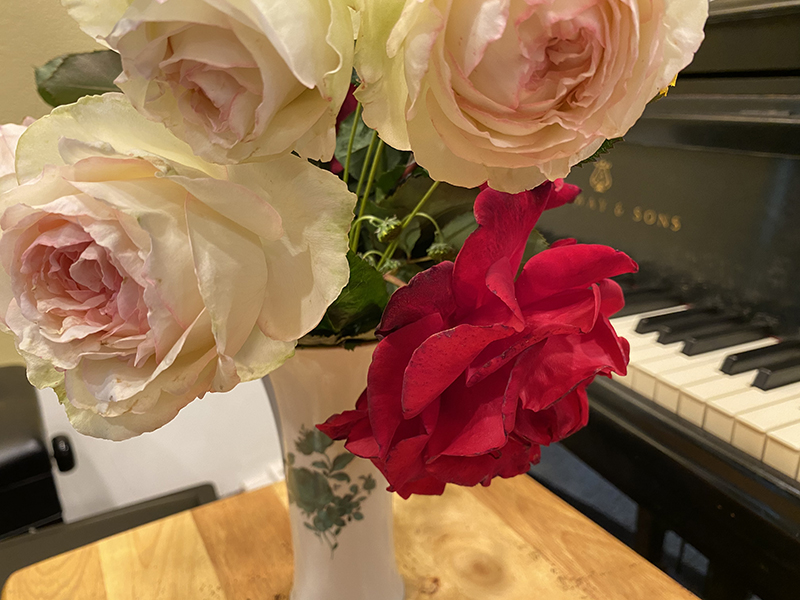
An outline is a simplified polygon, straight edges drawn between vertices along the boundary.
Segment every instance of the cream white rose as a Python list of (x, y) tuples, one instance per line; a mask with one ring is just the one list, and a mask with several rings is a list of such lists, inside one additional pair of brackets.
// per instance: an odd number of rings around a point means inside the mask
[(189, 147), (160, 126), (141, 117), (120, 94), (110, 94), (58, 108), (31, 126), (18, 142), (16, 166), (20, 185), (0, 195), (0, 320), (15, 336), (18, 349), (28, 363), (29, 379), (38, 387), (54, 387), (76, 429), (90, 435), (119, 440), (158, 428), (172, 419), (186, 404), (210, 391), (228, 391), (240, 382), (262, 377), (292, 355), (296, 339), (314, 328), (348, 280), (347, 239), (355, 198), (338, 178), (291, 154), (268, 163), (221, 167), (194, 157)]
[(21, 125), (11, 123), (0, 125), (0, 192), (10, 187), (16, 187), (15, 166), (15, 153), (19, 138), (33, 121), (31, 118), (26, 118)]
[(335, 148), (335, 118), (348, 90), (353, 66), (353, 31), (350, 11), (343, 0), (98, 0), (62, 0), (82, 28), (119, 52), (122, 58), (123, 72), (116, 82), (137, 109), (150, 119), (164, 123), (173, 133), (190, 144), (195, 153), (212, 162), (227, 164), (296, 151), (307, 158), (329, 160)]
[(641, 115), (646, 104), (690, 62), (701, 42), (708, 9), (708, 0), (380, 0), (360, 0), (362, 18), (356, 53), (356, 66), (363, 83), (356, 95), (364, 104), (364, 119), (392, 147), (414, 150), (417, 162), (428, 170), (433, 178), (469, 188), (487, 181), (494, 189), (516, 193), (545, 181), (566, 176), (571, 166), (592, 155), (605, 139), (623, 136)]

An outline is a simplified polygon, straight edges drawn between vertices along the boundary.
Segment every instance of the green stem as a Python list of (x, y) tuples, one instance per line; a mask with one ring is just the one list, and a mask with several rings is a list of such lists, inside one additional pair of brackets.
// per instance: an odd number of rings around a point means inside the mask
[(353, 252), (357, 252), (358, 243), (361, 230), (361, 224), (372, 189), (385, 145), (384, 140), (380, 140), (377, 146), (367, 182), (366, 188), (360, 205), (358, 218), (355, 223), (352, 231), (351, 248)]
[(365, 215), (356, 219), (355, 224), (366, 221), (371, 223), (373, 225), (382, 221), (381, 219), (372, 215)]
[(377, 171), (385, 145), (381, 139), (377, 147), (364, 194), (361, 203), (359, 211), (359, 217), (355, 222), (351, 244), (351, 251), (356, 252), (360, 235), (362, 219), (374, 184)]
[[(356, 191), (357, 204), (361, 196), (361, 191), (367, 177), (366, 176), (369, 168), (372, 164), (372, 156), (378, 141), (378, 136), (377, 131), (373, 131), (369, 147), (363, 164)], [(356, 253), (358, 243), (358, 236), (360, 235), (361, 225), (360, 219), (364, 216), (367, 202), (366, 197), (361, 202), (357, 218), (351, 229), (349, 241), (351, 250)]]
[(440, 240), (444, 242), (444, 236), (442, 231), (437, 221), (431, 216), (423, 212), (419, 212), (416, 216), (425, 218), (431, 222), (435, 228), (435, 230)]
[(358, 102), (354, 115), (353, 124), (350, 135), (347, 150), (346, 158), (344, 166), (343, 177), (344, 182), (348, 184), (352, 153), (356, 132), (362, 109), (362, 105)]
[(378, 141), (378, 136), (377, 131), (373, 131), (365, 159), (363, 164), (356, 191), (356, 196), (359, 197), (363, 188), (368, 170), (371, 165), (371, 160), (373, 152)]
[(399, 238), (403, 231), (420, 212), (431, 197), (441, 182), (435, 181), (426, 193), (408, 216), (402, 221), (399, 235), (387, 248), (377, 266), (379, 270), (393, 255), (399, 244)]

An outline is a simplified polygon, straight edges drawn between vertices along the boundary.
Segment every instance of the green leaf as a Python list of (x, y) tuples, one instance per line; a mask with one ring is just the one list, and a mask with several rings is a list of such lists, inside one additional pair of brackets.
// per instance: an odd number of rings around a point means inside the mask
[(294, 465), (295, 461), (295, 455), (292, 453), (287, 453), (286, 460), (287, 464), (290, 466)]
[(385, 283), (380, 273), (367, 262), (352, 252), (348, 252), (347, 256), (350, 267), (350, 280), (338, 298), (329, 308), (322, 322), (310, 335), (317, 336), (331, 336), (346, 337), (355, 336), (373, 329), (378, 325), (389, 298)]
[(41, 67), (35, 69), (35, 78), (39, 94), (50, 106), (57, 106), (72, 103), (84, 96), (120, 91), (113, 82), (122, 70), (120, 55), (110, 49), (86, 53), (63, 55), (52, 60)]
[(330, 477), (337, 480), (342, 481), (346, 481), (344, 482), (350, 483), (351, 479), (349, 475), (347, 473), (341, 472), (331, 473)]
[(353, 494), (357, 494), (359, 490), (359, 488), (356, 484), (350, 486), (350, 492)]
[(461, 248), (469, 235), (477, 229), (478, 225), (472, 212), (466, 212), (452, 218), (449, 222), (442, 227), (442, 232), (446, 242), (457, 249)]
[(412, 251), (419, 240), (421, 235), (421, 227), (419, 219), (415, 219), (402, 232), (399, 239), (399, 248), (408, 255), (411, 255)]
[(607, 153), (618, 143), (623, 141), (622, 137), (605, 140), (597, 151), (590, 157), (576, 164), (575, 166), (580, 167), (585, 164), (592, 163), (598, 160), (600, 156), (601, 156)]
[(376, 488), (377, 484), (376, 480), (370, 475), (361, 478), (364, 480), (363, 487), (365, 491), (370, 491)]
[(300, 509), (308, 513), (312, 513), (321, 510), (334, 499), (334, 494), (327, 480), (323, 475), (305, 468), (289, 469), (287, 473), (287, 486), (291, 500), (295, 502)]
[(354, 512), (352, 516), (356, 521), (360, 521), (364, 519), (364, 517), (362, 513), (358, 512)]
[(332, 445), (333, 441), (327, 435), (316, 429), (306, 429), (305, 427), (300, 430), (298, 439), (295, 442), (295, 448), (304, 455), (309, 456), (315, 452), (324, 453), (326, 449)]
[(335, 525), (326, 512), (321, 512), (314, 517), (313, 522), (316, 529), (321, 532), (324, 532), (331, 528)]
[(326, 470), (327, 470), (328, 466), (326, 462), (322, 461), (316, 461), (312, 463), (312, 467), (313, 466), (319, 469)]
[(335, 471), (343, 469), (349, 465), (356, 456), (349, 452), (345, 452), (335, 457), (332, 464), (332, 470)]
[[(424, 211), (435, 219), (441, 224), (454, 217), (466, 212), (471, 213), (479, 190), (459, 188), (445, 183), (441, 183), (425, 206)], [(380, 202), (380, 206), (391, 211), (401, 217), (409, 214), (433, 184), (433, 180), (426, 175), (415, 172), (415, 176), (410, 177), (401, 184), (391, 196)]]

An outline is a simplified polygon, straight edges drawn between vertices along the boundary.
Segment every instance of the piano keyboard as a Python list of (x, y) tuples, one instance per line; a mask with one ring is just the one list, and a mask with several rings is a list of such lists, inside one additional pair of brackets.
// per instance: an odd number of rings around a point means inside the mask
[(699, 311), (685, 306), (675, 306), (611, 319), (618, 333), (631, 344), (629, 372), (623, 377), (614, 375), (613, 379), (651, 401), (791, 478), (800, 481), (800, 382), (793, 372), (800, 370), (800, 351), (796, 342), (783, 342), (748, 324), (740, 324), (732, 317), (713, 313), (705, 324)]

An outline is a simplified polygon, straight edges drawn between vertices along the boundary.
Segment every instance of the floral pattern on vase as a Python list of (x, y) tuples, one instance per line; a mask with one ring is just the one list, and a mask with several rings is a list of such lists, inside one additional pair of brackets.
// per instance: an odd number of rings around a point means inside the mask
[[(371, 474), (359, 475), (355, 483), (346, 469), (356, 456), (346, 451), (332, 457), (326, 452), (335, 442), (319, 430), (302, 428), (293, 445), (297, 453), (287, 452), (285, 461), (287, 488), (290, 503), (297, 505), (306, 517), (303, 525), (330, 547), (332, 554), (338, 547), (337, 539), (349, 522), (363, 520), (362, 504), (376, 487), (377, 482)], [(311, 467), (300, 466), (298, 455), (312, 459)]]
[(405, 594), (403, 581), (397, 569), (394, 553), (392, 505), (393, 495), (386, 491), (388, 484), (378, 469), (369, 461), (356, 457), (344, 449), (344, 442), (334, 441), (314, 427), (330, 415), (351, 408), (366, 385), (366, 377), (375, 344), (363, 344), (350, 351), (340, 347), (298, 348), (295, 356), (264, 380), (279, 425), (286, 473), (295, 568), (291, 600), (402, 600)]

